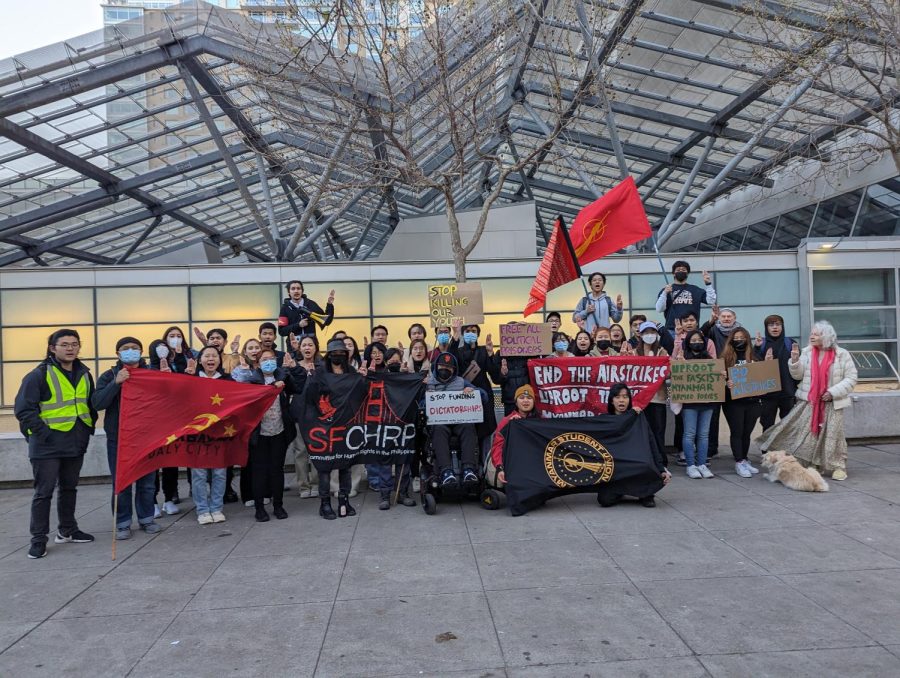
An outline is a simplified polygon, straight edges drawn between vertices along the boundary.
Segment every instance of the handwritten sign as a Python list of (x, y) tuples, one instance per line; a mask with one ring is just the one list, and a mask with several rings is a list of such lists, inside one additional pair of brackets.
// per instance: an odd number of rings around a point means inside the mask
[(532, 385), (536, 388), (536, 408), (542, 418), (585, 417), (608, 413), (608, 396), (610, 387), (619, 382), (626, 383), (633, 394), (633, 405), (645, 409), (669, 374), (669, 361), (668, 357), (644, 356), (611, 356), (607, 357), (581, 357), (533, 359), (528, 361)]
[(511, 322), (500, 326), (500, 353), (502, 357), (547, 355), (553, 352), (552, 341), (552, 330), (549, 323), (523, 323)]
[(444, 424), (482, 423), (484, 417), (482, 401), (480, 392), (476, 390), (470, 393), (466, 393), (462, 391), (438, 391), (425, 393), (426, 417), (429, 425)]
[(454, 318), (460, 318), (464, 324), (480, 324), (484, 322), (482, 287), (480, 283), (450, 283), (446, 284), (428, 284), (428, 298), (431, 327), (450, 326)]
[(725, 393), (726, 381), (724, 377), (725, 368), (723, 360), (671, 360), (671, 375), (670, 396), (671, 402), (692, 403), (721, 402), (725, 400)]
[(780, 391), (781, 387), (779, 364), (777, 360), (768, 360), (737, 365), (729, 369), (729, 377), (733, 384), (730, 390), (732, 399), (739, 399), (761, 395), (772, 392)]

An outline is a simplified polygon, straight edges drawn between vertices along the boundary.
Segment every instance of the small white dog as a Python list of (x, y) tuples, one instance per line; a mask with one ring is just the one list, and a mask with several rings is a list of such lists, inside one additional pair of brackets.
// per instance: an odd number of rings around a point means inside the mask
[(762, 464), (769, 472), (765, 477), (771, 482), (779, 481), (790, 489), (809, 492), (825, 492), (829, 490), (829, 486), (817, 470), (813, 468), (804, 468), (795, 457), (783, 451), (771, 451), (764, 454), (762, 458)]

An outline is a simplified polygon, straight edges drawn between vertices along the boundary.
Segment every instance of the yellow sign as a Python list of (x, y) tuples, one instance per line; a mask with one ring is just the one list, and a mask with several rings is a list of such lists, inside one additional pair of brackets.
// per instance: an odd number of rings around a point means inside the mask
[(451, 326), (454, 319), (460, 317), (462, 324), (480, 324), (484, 322), (482, 287), (480, 283), (449, 283), (445, 284), (434, 284), (428, 285), (428, 299), (431, 327)]

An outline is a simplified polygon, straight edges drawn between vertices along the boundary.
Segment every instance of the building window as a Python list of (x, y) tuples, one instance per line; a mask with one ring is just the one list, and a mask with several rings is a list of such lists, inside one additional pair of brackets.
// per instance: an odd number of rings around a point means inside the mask
[(900, 176), (868, 187), (853, 234), (853, 236), (887, 236), (900, 235)]

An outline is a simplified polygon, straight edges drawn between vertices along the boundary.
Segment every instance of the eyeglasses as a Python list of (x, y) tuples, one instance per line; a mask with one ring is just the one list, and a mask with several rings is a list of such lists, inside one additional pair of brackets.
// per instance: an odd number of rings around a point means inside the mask
[(73, 343), (59, 343), (55, 345), (57, 349), (58, 348), (66, 350), (67, 349), (76, 349), (80, 347), (80, 342), (75, 342)]

